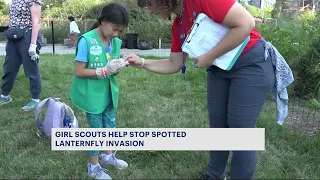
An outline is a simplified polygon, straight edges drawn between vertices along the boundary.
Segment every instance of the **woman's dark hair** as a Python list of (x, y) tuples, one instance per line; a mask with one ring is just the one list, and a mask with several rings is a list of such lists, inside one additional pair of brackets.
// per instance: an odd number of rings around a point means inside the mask
[(129, 16), (126, 8), (122, 5), (118, 3), (110, 3), (102, 9), (100, 16), (97, 21), (90, 30), (92, 30), (96, 28), (100, 25), (103, 20), (107, 21), (113, 24), (119, 25), (123, 25), (128, 26), (129, 20)]
[(144, 7), (151, 6), (149, 5), (153, 2), (156, 2), (158, 6), (159, 4), (163, 5), (166, 8), (172, 11), (176, 9), (178, 5), (178, 0), (137, 0), (137, 4), (139, 7), (146, 8)]
[(73, 21), (75, 21), (75, 18), (73, 16), (69, 16), (68, 19), (68, 20)]

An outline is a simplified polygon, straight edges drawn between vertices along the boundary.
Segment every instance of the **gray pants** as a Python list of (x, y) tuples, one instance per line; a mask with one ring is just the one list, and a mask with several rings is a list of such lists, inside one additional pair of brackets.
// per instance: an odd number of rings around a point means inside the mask
[[(18, 41), (7, 41), (6, 48), (6, 54), (5, 61), (3, 67), (4, 74), (2, 78), (2, 94), (6, 96), (9, 95), (13, 87), (17, 74), (19, 71), (21, 64), (23, 65), (25, 75), (29, 79), (30, 85), (30, 89), (32, 96), (35, 100), (40, 98), (41, 86), (41, 79), (38, 64), (40, 60), (33, 61), (29, 55), (28, 52), (31, 41), (31, 29), (25, 34), (24, 38)], [(39, 53), (42, 44), (40, 31), (39, 31), (37, 42), (37, 52)]]
[[(223, 71), (216, 67), (211, 67), (208, 69), (207, 80), (207, 98), (210, 128), (255, 128), (257, 120), (265, 102), (270, 93), (275, 81), (274, 68), (269, 57), (266, 61), (264, 58), (264, 46), (260, 40), (252, 49), (240, 56), (236, 63), (231, 71)], [(257, 151), (232, 151), (231, 174), (231, 179), (253, 179), (257, 161)], [(210, 159), (208, 167), (208, 175), (214, 179), (221, 179), (225, 178), (225, 173), (229, 152), (227, 151), (212, 151), (210, 154)]]

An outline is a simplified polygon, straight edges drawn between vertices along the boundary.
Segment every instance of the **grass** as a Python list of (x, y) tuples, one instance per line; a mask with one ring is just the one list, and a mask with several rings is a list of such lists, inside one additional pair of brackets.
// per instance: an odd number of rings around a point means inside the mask
[[(180, 73), (172, 75), (159, 75), (133, 68), (127, 68), (118, 75), (121, 90), (117, 118), (118, 127), (137, 128), (155, 128), (159, 127), (166, 128), (181, 128), (208, 127), (206, 104), (206, 95), (205, 72), (199, 69), (189, 68), (184, 78)], [(23, 112), (19, 109), (30, 99), (28, 80), (25, 77), (22, 70), (20, 70), (11, 94), (14, 101), (10, 104), (0, 107), (0, 158), (0, 178), (5, 179), (41, 179), (88, 178), (86, 172), (87, 152), (79, 151), (62, 152), (56, 151), (51, 151), (51, 141), (43, 137), (39, 138), (36, 134), (36, 130), (34, 112)], [(256, 173), (256, 179), (315, 179), (320, 178), (320, 135), (312, 137), (294, 132), (276, 124), (274, 104), (266, 106), (260, 117), (258, 126), (266, 129), (266, 151), (259, 152), (259, 161)], [(186, 151), (164, 151), (120, 151), (116, 154), (129, 163), (129, 168), (121, 171), (108, 166), (111, 176), (116, 179), (187, 179), (198, 178), (207, 171), (208, 152)], [(73, 56), (41, 55), (41, 72), (43, 80), (43, 86), (41, 98), (54, 97), (59, 97), (74, 109), (79, 119), (81, 127), (89, 127), (83, 113), (72, 106), (68, 97), (69, 89), (73, 74)], [(209, 143), (211, 138), (204, 137)], [(1, 67), (0, 73), (2, 77), (3, 72)], [(4, 57), (0, 61), (2, 65)], [(228, 178), (230, 172), (228, 168)]]

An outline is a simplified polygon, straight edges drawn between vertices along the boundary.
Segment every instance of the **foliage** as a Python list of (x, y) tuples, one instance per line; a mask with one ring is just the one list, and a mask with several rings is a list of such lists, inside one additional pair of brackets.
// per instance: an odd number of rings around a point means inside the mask
[(299, 18), (295, 19), (289, 18), (282, 14), (281, 18), (279, 18), (277, 22), (273, 23), (256, 25), (258, 29), (264, 38), (272, 43), (284, 57), (294, 73), (295, 82), (289, 87), (289, 96), (296, 96), (308, 99), (312, 99), (312, 107), (317, 107), (315, 101), (320, 99), (319, 90), (320, 82), (320, 37), (320, 27), (319, 16), (317, 16), (306, 13)]
[(281, 13), (282, 9), (288, 8), (287, 7), (286, 0), (276, 0), (276, 2), (274, 8), (271, 13), (271, 17), (277, 19), (279, 19), (281, 17)]
[(50, 17), (65, 19), (69, 16), (74, 16), (74, 17), (79, 19), (83, 19), (85, 14), (84, 12), (86, 12), (95, 5), (98, 4), (98, 1), (94, 0), (80, 0), (82, 1), (76, 0), (64, 0), (61, 7), (57, 6), (58, 7), (53, 7), (49, 9), (44, 12), (44, 16), (47, 17), (52, 18)]
[(315, 20), (316, 16), (317, 15), (309, 11), (302, 13), (299, 17), (300, 20), (304, 21)]
[(261, 15), (261, 9), (255, 7), (250, 5), (245, 4), (245, 7), (250, 14), (255, 17), (260, 17)]
[[(126, 32), (133, 32), (138, 33), (138, 41), (147, 41), (152, 42), (153, 46), (157, 47), (159, 38), (162, 38), (162, 43), (169, 43), (171, 39), (171, 21), (161, 20), (157, 19), (156, 17), (151, 15), (143, 9), (139, 8), (134, 0), (114, 0), (111, 2), (118, 2), (123, 4), (128, 10), (130, 17), (129, 25)], [(77, 18), (79, 27), (82, 34), (88, 30), (96, 20), (100, 14), (102, 7), (106, 5), (112, 1), (108, 1), (110, 0), (93, 3), (87, 3), (87, 7), (82, 7), (83, 11), (76, 8), (81, 5), (74, 6), (73, 4), (75, 0), (66, 0), (63, 4), (65, 8), (59, 7), (55, 7), (45, 12), (46, 17), (54, 17), (57, 19), (54, 26), (55, 28), (55, 39), (57, 43), (62, 43), (64, 38), (67, 38), (68, 31), (69, 25), (67, 20), (67, 16), (72, 15)], [(51, 28), (42, 28), (45, 37), (47, 37), (48, 43), (52, 42), (51, 37)], [(124, 32), (121, 36), (122, 39), (126, 39), (126, 35)], [(84, 0), (82, 3), (86, 1), (91, 1), (89, 0)]]
[(271, 14), (273, 10), (273, 8), (268, 6), (269, 7), (264, 8), (261, 12), (262, 14), (260, 15), (264, 18), (271, 18), (272, 17)]
[(0, 0), (0, 17), (3, 17), (8, 16), (9, 12), (9, 7), (5, 2), (4, 0)]
[(318, 89), (320, 84), (320, 50), (319, 52), (320, 46), (320, 18), (319, 16), (314, 19), (315, 20), (310, 20), (309, 24), (313, 24), (309, 27), (307, 32), (309, 33), (310, 43), (307, 50), (305, 54), (303, 54), (301, 59), (297, 64), (295, 67), (297, 74), (296, 94), (300, 96), (310, 96), (313, 98), (320, 98), (320, 97), (318, 93)]
[(62, 5), (65, 0), (42, 0), (43, 7), (45, 10), (48, 6), (49, 8), (52, 7), (62, 7)]
[(271, 18), (271, 13), (273, 9), (273, 8), (268, 6), (263, 9), (258, 8), (254, 6), (250, 5), (246, 3), (240, 3), (241, 5), (245, 7), (250, 14), (254, 17), (267, 18)]
[[(67, 19), (62, 19), (64, 20), (56, 20), (54, 24), (54, 33), (55, 43), (58, 44), (62, 44), (64, 41), (64, 39), (68, 38), (69, 30), (69, 23)], [(81, 34), (88, 31), (93, 25), (96, 21), (97, 20), (91, 19), (85, 19), (87, 20), (76, 21), (80, 30)], [(51, 44), (53, 43), (52, 36), (52, 32), (51, 27), (45, 26), (44, 25), (41, 29), (41, 31), (44, 37), (47, 39), (47, 43)]]

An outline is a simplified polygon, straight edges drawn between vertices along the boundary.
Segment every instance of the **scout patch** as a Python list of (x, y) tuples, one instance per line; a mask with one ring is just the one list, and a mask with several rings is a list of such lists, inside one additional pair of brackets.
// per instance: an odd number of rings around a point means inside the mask
[(93, 46), (91, 47), (90, 48), (90, 54), (94, 55), (95, 56), (99, 55), (103, 52), (101, 47), (99, 46)]
[(106, 53), (107, 60), (110, 60), (111, 57), (109, 53)]
[(98, 44), (97, 40), (95, 39), (90, 39), (90, 42), (93, 44)]

